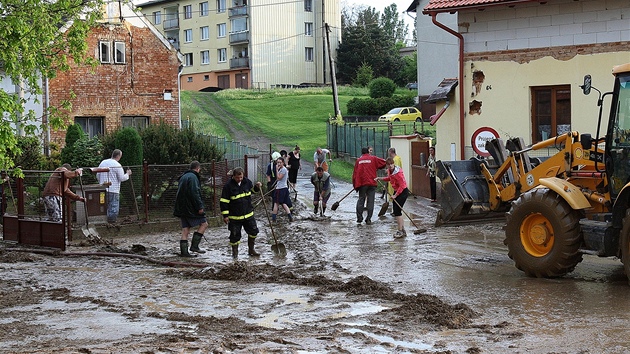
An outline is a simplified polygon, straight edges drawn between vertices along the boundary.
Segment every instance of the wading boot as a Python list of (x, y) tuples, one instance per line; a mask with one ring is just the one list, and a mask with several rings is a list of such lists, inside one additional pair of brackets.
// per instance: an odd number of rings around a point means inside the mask
[(205, 251), (200, 249), (199, 247), (203, 234), (196, 232), (194, 232), (191, 244), (190, 251), (198, 253), (202, 254), (207, 252)]
[(238, 244), (236, 245), (232, 245), (232, 258), (236, 259), (237, 257), (238, 259), (238, 250), (239, 246)]
[(189, 253), (188, 248), (188, 240), (180, 240), (180, 252), (181, 250), (180, 256), (183, 257), (194, 257)]
[(260, 256), (260, 254), (256, 252), (254, 248), (255, 244), (255, 238), (249, 237), (248, 238), (248, 252), (249, 256), (256, 257)]

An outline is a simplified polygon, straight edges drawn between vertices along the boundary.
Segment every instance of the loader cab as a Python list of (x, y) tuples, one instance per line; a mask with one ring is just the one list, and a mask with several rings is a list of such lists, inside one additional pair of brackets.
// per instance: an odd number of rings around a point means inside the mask
[(615, 81), (608, 124), (606, 147), (607, 155), (606, 168), (608, 172), (611, 197), (616, 198), (627, 183), (630, 182), (630, 64), (625, 64), (614, 68)]

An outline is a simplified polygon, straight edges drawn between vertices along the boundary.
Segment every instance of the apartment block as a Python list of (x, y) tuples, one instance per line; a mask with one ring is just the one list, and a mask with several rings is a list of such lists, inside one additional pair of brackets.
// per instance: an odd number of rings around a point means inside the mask
[[(327, 85), (331, 83), (331, 71), (330, 62), (336, 58), (336, 49), (341, 39), (341, 16), (339, 0), (302, 0), (286, 2), (271, 0), (158, 0), (139, 4), (140, 10), (184, 56), (184, 66), (180, 80), (182, 90), (215, 91), (227, 88), (266, 88)], [(330, 42), (330, 58), (328, 46)]]

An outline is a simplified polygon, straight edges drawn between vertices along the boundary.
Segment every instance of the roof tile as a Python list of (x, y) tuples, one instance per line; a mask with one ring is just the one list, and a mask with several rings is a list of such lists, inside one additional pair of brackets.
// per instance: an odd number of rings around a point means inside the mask
[(516, 3), (539, 1), (541, 0), (430, 0), (428, 4), (424, 7), (423, 12), (435, 11), (439, 12), (442, 11), (450, 11), (465, 7), (470, 8), (484, 7), (486, 5), (494, 5)]

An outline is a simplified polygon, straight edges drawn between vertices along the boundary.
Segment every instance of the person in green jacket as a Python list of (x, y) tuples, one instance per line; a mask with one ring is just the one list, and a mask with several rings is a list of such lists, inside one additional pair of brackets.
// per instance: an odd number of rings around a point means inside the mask
[(201, 192), (200, 173), (201, 165), (197, 160), (190, 163), (190, 169), (180, 176), (173, 215), (181, 219), (182, 233), (180, 243), (180, 256), (185, 257), (192, 257), (188, 250), (188, 235), (192, 227), (198, 226), (198, 229), (193, 235), (190, 251), (198, 253), (205, 253), (205, 251), (200, 249), (199, 247), (203, 234), (208, 226), (204, 210), (204, 204)]

